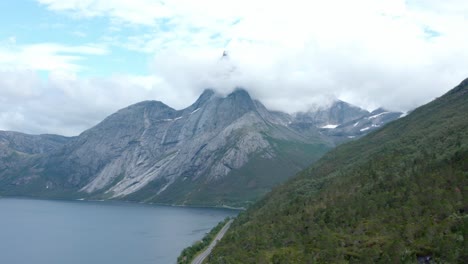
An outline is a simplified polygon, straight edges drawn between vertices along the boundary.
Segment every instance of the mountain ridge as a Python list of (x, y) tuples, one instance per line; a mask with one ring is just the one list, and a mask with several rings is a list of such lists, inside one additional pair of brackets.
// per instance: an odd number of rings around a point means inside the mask
[[(269, 110), (259, 101), (253, 99), (245, 89), (238, 88), (226, 96), (217, 95), (212, 89), (206, 89), (193, 104), (184, 109), (176, 110), (159, 101), (143, 101), (118, 110), (93, 127), (70, 139), (62, 146), (50, 152), (27, 158), (21, 166), (16, 166), (0, 175), (0, 195), (30, 195), (53, 198), (118, 199), (175, 204), (218, 205), (245, 206), (266, 193), (275, 185), (280, 183), (317, 159), (337, 143), (348, 140), (347, 135), (329, 135), (331, 129), (325, 131), (319, 128), (317, 122), (305, 122), (306, 130), (295, 129), (296, 118), (288, 114)], [(336, 110), (331, 110), (329, 116), (343, 114)], [(327, 119), (327, 114), (321, 114), (321, 121)], [(369, 116), (361, 115), (363, 119)]]

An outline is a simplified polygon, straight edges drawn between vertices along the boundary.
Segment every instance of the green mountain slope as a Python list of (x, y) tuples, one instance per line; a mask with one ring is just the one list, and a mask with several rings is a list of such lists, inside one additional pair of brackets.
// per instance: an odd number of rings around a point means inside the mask
[(285, 184), (277, 188), (238, 217), (225, 237), (214, 251), (209, 263), (416, 263), (418, 258), (429, 257), (437, 263), (465, 263), (468, 258), (467, 238), (468, 220), (468, 202), (466, 197), (468, 189), (468, 79), (442, 97), (413, 111), (410, 115), (392, 123), (360, 140), (343, 145), (330, 152), (315, 164)]

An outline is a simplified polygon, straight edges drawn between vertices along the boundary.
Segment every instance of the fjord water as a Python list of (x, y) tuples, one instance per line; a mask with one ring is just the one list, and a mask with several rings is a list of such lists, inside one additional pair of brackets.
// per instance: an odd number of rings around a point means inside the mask
[(33, 263), (38, 264), (76, 264), (80, 263), (95, 264), (111, 263), (116, 264), (139, 264), (174, 263), (181, 250), (200, 238), (220, 221), (226, 217), (236, 215), (239, 211), (219, 209), (160, 206), (127, 203), (107, 202), (55, 201), (22, 199), (0, 198), (0, 263), (19, 264)]

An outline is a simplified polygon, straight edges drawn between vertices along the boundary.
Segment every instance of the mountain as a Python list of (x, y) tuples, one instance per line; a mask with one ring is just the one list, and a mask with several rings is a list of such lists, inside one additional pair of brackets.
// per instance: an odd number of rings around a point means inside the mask
[(386, 110), (382, 108), (379, 108), (371, 112), (368, 112), (364, 115), (356, 119), (341, 123), (335, 127), (326, 126), (322, 127), (322, 133), (324, 133), (329, 137), (333, 138), (335, 142), (344, 142), (350, 139), (358, 138), (367, 134), (384, 126), (384, 125), (401, 117), (405, 115), (401, 112), (394, 112)]
[(21, 168), (2, 176), (0, 184), (0, 193), (4, 195), (24, 195), (57, 198), (118, 199), (177, 204), (226, 205), (244, 206), (270, 190), (273, 186), (283, 181), (323, 155), (332, 145), (320, 138), (306, 137), (286, 126), (287, 116), (281, 113), (268, 111), (260, 102), (253, 100), (245, 90), (239, 89), (224, 98), (207, 89), (194, 104), (183, 110), (175, 110), (159, 101), (146, 101), (125, 108), (113, 114), (94, 127), (73, 138), (59, 149), (29, 161)]
[(304, 112), (300, 112), (295, 115), (295, 121), (302, 123), (309, 123), (313, 124), (318, 127), (334, 126), (355, 120), (359, 119), (369, 114), (369, 112), (365, 110), (347, 103), (340, 100), (337, 100), (327, 107), (321, 107), (316, 109), (312, 111)]
[(14, 151), (26, 154), (39, 154), (48, 153), (58, 149), (64, 145), (70, 138), (57, 135), (46, 134), (40, 135), (30, 135), (22, 133), (9, 131), (0, 131), (0, 150), (7, 150)]
[[(9, 131), (0, 131), (0, 182), (4, 181), (5, 175), (22, 173), (23, 168), (32, 164), (40, 156), (57, 150), (64, 146), (71, 138), (55, 135), (44, 134), (42, 135), (30, 135), (22, 133)], [(25, 183), (37, 175), (29, 175), (27, 176), (15, 179), (8, 184), (17, 184), (21, 182)]]
[(313, 165), (286, 183), (276, 188), (264, 198), (239, 215), (223, 239), (214, 250), (209, 263), (415, 263), (465, 263), (468, 258), (466, 245), (468, 200), (467, 201), (468, 170), (468, 79), (445, 95), (415, 110), (408, 115), (358, 140), (341, 145), (328, 153)]
[(370, 112), (342, 101), (338, 100), (328, 106), (319, 108), (312, 111), (296, 113), (293, 117), (289, 126), (300, 133), (307, 135), (312, 134), (318, 129), (319, 133), (332, 140), (335, 144), (339, 144), (360, 137), (381, 127), (388, 123), (401, 117), (404, 113), (391, 111), (380, 108)]
[(319, 127), (324, 122), (347, 122), (368, 116), (369, 112), (342, 102), (336, 103), (329, 109), (315, 115), (315, 119), (300, 121), (309, 127), (305, 130), (297, 129), (298, 118), (285, 113), (270, 111), (260, 102), (251, 98), (247, 91), (238, 89), (226, 96), (220, 96), (212, 90), (205, 90), (194, 104), (182, 110), (176, 110), (158, 101), (144, 101), (119, 110), (94, 127), (73, 138), (67, 139), (55, 145), (44, 139), (43, 151), (11, 164), (10, 168), (0, 173), (0, 195), (23, 195), (53, 198), (88, 199), (115, 199), (185, 205), (246, 206), (270, 191), (272, 187), (284, 181), (315, 161), (336, 144), (335, 135), (330, 136)]

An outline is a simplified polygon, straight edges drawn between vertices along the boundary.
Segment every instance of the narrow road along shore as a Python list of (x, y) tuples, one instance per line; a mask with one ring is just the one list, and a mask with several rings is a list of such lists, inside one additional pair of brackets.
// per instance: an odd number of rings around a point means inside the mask
[(215, 247), (219, 240), (223, 239), (221, 238), (223, 237), (233, 221), (231, 218), (219, 232), (210, 244), (207, 249), (197, 256), (192, 262), (192, 264), (202, 264), (204, 260), (208, 257), (214, 247)]

